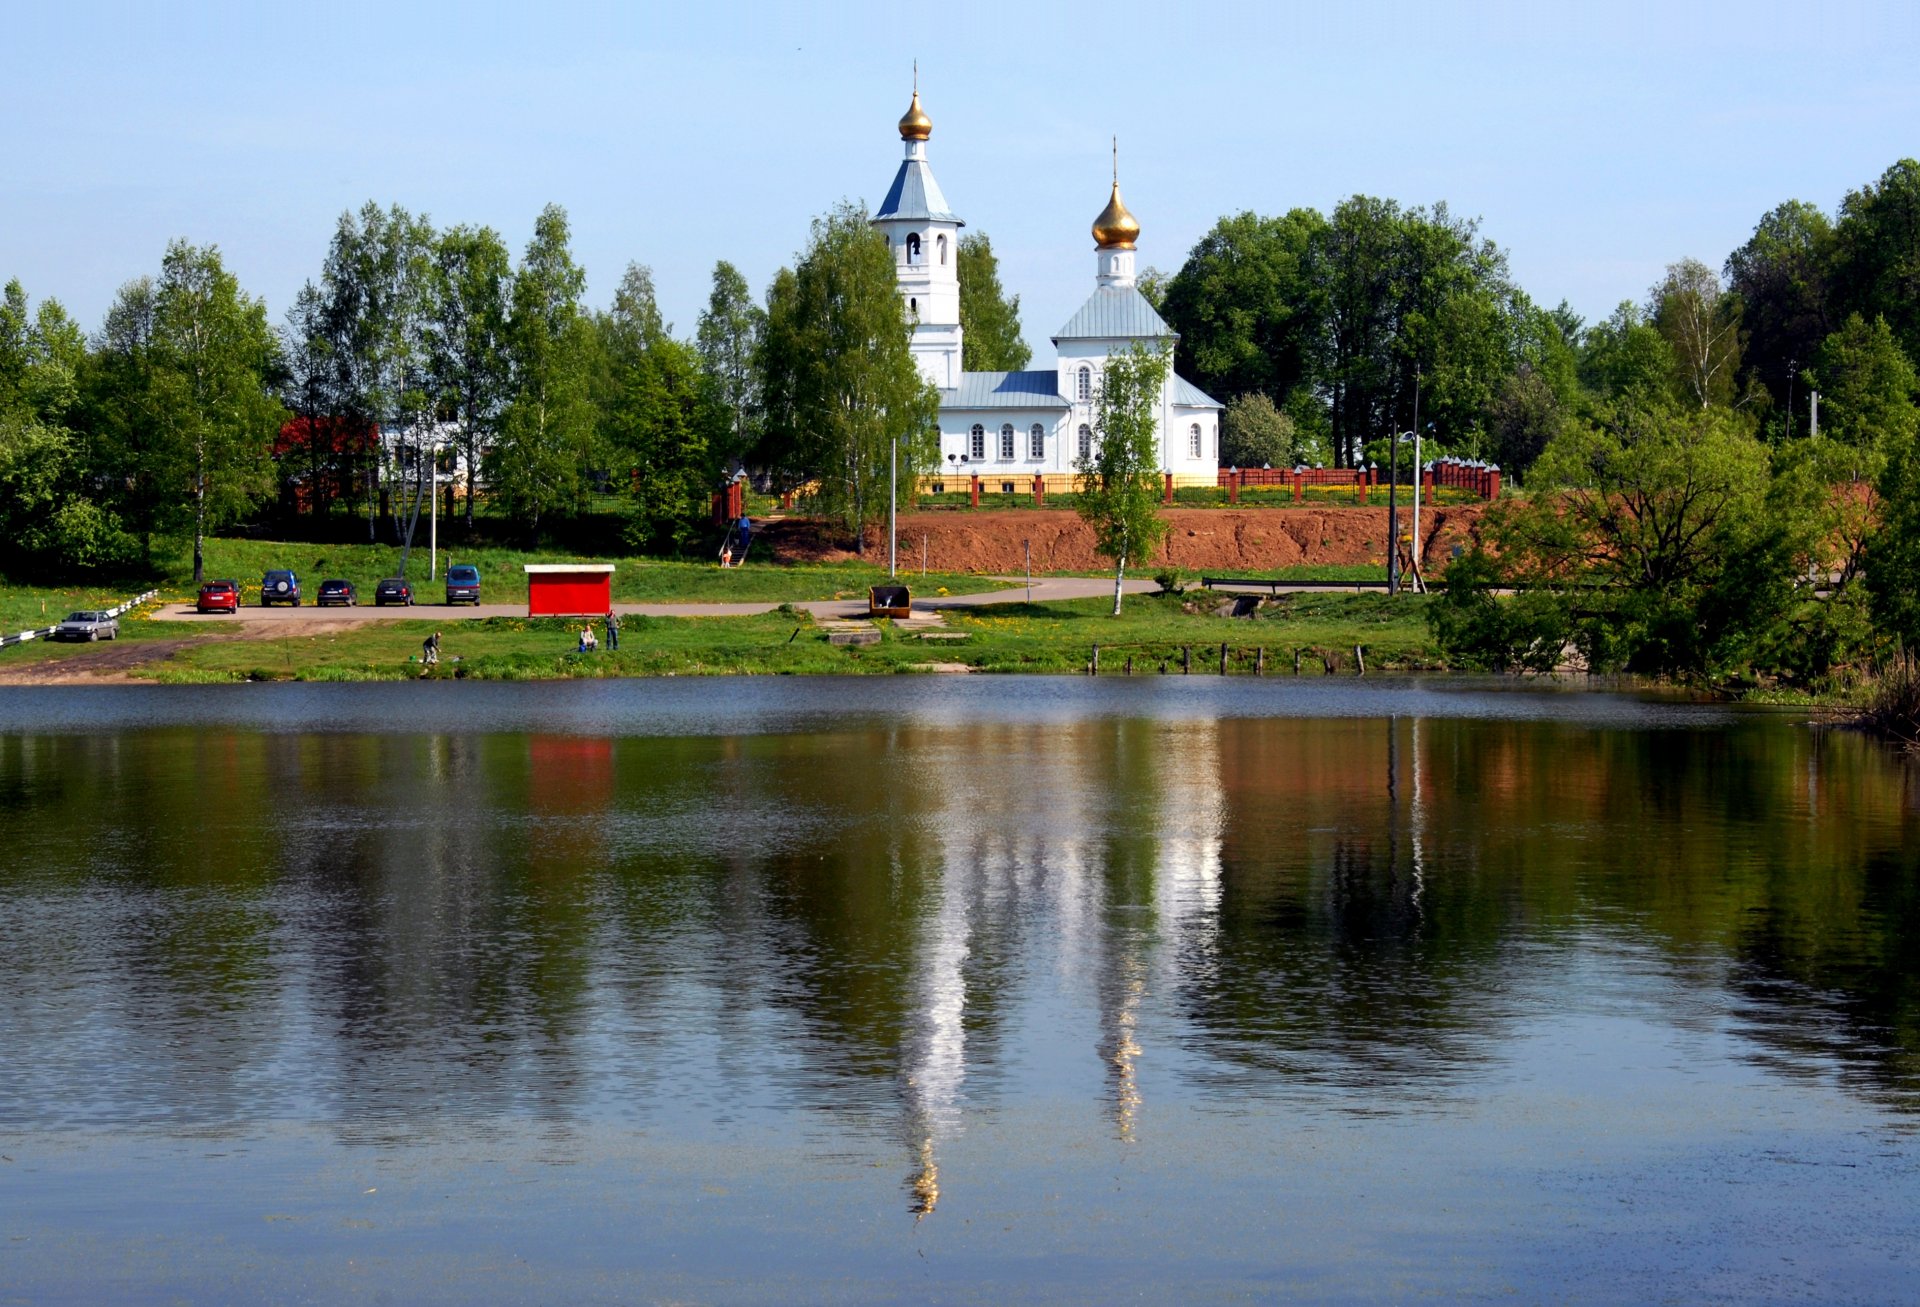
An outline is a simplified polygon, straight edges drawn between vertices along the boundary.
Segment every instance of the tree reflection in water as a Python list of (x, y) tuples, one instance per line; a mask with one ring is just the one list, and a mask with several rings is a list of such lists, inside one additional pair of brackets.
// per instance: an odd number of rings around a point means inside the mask
[(1514, 1029), (1575, 990), (1581, 968), (1638, 958), (1631, 997), (1677, 1027), (1727, 1016), (1747, 1056), (1771, 1075), (1823, 1076), (1903, 1113), (1920, 1102), (1920, 908), (1913, 769), (1867, 741), (1762, 718), (1712, 728), (1609, 729), (1512, 718), (1107, 717), (1070, 721), (914, 719), (816, 733), (663, 738), (580, 735), (263, 733), (227, 730), (0, 736), (0, 929), (11, 943), (0, 1000), (0, 1118), (32, 1125), (82, 1121), (211, 1126), (276, 1116), (320, 1120), (349, 1142), (415, 1138), (495, 1120), (735, 1123), (756, 1113), (824, 1120), (902, 1151), (908, 1211), (925, 1218), (955, 1184), (940, 1165), (980, 1106), (1036, 1089), (1094, 1102), (1113, 1136), (1144, 1145), (1155, 1104), (1291, 1097), (1353, 1113), (1421, 1112), (1469, 1090), (1514, 1050)]

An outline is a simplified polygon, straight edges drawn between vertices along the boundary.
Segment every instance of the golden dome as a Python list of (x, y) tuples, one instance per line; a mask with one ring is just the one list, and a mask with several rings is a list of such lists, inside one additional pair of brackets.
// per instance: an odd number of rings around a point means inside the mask
[(921, 107), (916, 86), (909, 109), (899, 122), (899, 131), (903, 140), (924, 142), (929, 139), (932, 128), (931, 120)]
[(1117, 181), (1113, 183), (1111, 195), (1106, 206), (1094, 221), (1091, 230), (1098, 249), (1134, 250), (1141, 229), (1139, 224), (1123, 203)]

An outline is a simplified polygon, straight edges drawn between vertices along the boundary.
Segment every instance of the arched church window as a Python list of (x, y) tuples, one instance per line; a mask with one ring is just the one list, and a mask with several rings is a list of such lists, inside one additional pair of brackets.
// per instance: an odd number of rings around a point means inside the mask
[(921, 255), (921, 239), (917, 233), (910, 233), (906, 239), (907, 262), (911, 264), (919, 264)]
[(911, 319), (917, 322), (917, 298), (909, 298), (909, 314)]
[(1036, 461), (1044, 459), (1045, 453), (1045, 434), (1043, 425), (1036, 423), (1029, 430), (1029, 458)]
[(1189, 452), (1191, 458), (1200, 458), (1203, 452), (1202, 435), (1202, 428), (1198, 423), (1190, 425), (1189, 440)]
[(1011, 461), (1015, 455), (1015, 428), (1010, 424), (1004, 424), (1000, 433), (999, 456), (1002, 461)]
[(1089, 425), (1081, 424), (1078, 429), (1078, 441), (1079, 459), (1083, 462), (1090, 462), (1092, 458), (1092, 433)]
[(985, 428), (979, 424), (974, 424), (970, 432), (970, 458), (974, 461), (982, 461), (985, 457)]
[(1091, 369), (1083, 364), (1078, 370), (1077, 379), (1077, 397), (1081, 402), (1090, 401), (1092, 397)]
[(947, 265), (948, 241), (945, 234), (941, 234), (936, 239), (939, 261), (942, 266)]

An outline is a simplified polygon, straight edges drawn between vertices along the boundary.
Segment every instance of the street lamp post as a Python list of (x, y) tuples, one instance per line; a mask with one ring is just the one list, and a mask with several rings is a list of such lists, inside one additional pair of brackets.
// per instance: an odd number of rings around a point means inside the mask
[(1395, 427), (1390, 442), (1389, 492), (1389, 535), (1388, 594), (1398, 594), (1400, 586), (1397, 487), (1397, 459), (1401, 432)]
[(890, 468), (889, 536), (889, 580), (897, 580), (897, 482), (898, 436), (892, 437)]

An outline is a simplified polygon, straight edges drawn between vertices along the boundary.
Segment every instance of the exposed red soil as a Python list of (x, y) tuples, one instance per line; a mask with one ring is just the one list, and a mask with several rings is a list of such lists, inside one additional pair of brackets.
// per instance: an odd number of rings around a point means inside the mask
[[(1389, 511), (1383, 506), (1331, 508), (1265, 509), (1166, 509), (1170, 537), (1149, 561), (1130, 560), (1129, 567), (1148, 569), (1167, 563), (1192, 571), (1266, 570), (1319, 565), (1385, 565)], [(902, 513), (898, 523), (901, 554), (918, 567), (925, 537), (927, 565), (933, 570), (997, 574), (1017, 573), (1024, 565), (1023, 542), (1030, 541), (1035, 572), (1104, 570), (1112, 564), (1095, 552), (1093, 531), (1071, 510), (1030, 509)], [(763, 533), (780, 562), (843, 561), (856, 556), (844, 534), (824, 523), (803, 518), (768, 523)], [(1469, 546), (1486, 505), (1422, 509), (1423, 570), (1442, 570), (1455, 545)], [(885, 534), (884, 526), (869, 533), (867, 558), (884, 560)], [(1408, 530), (1410, 514), (1402, 507), (1402, 531)]]

